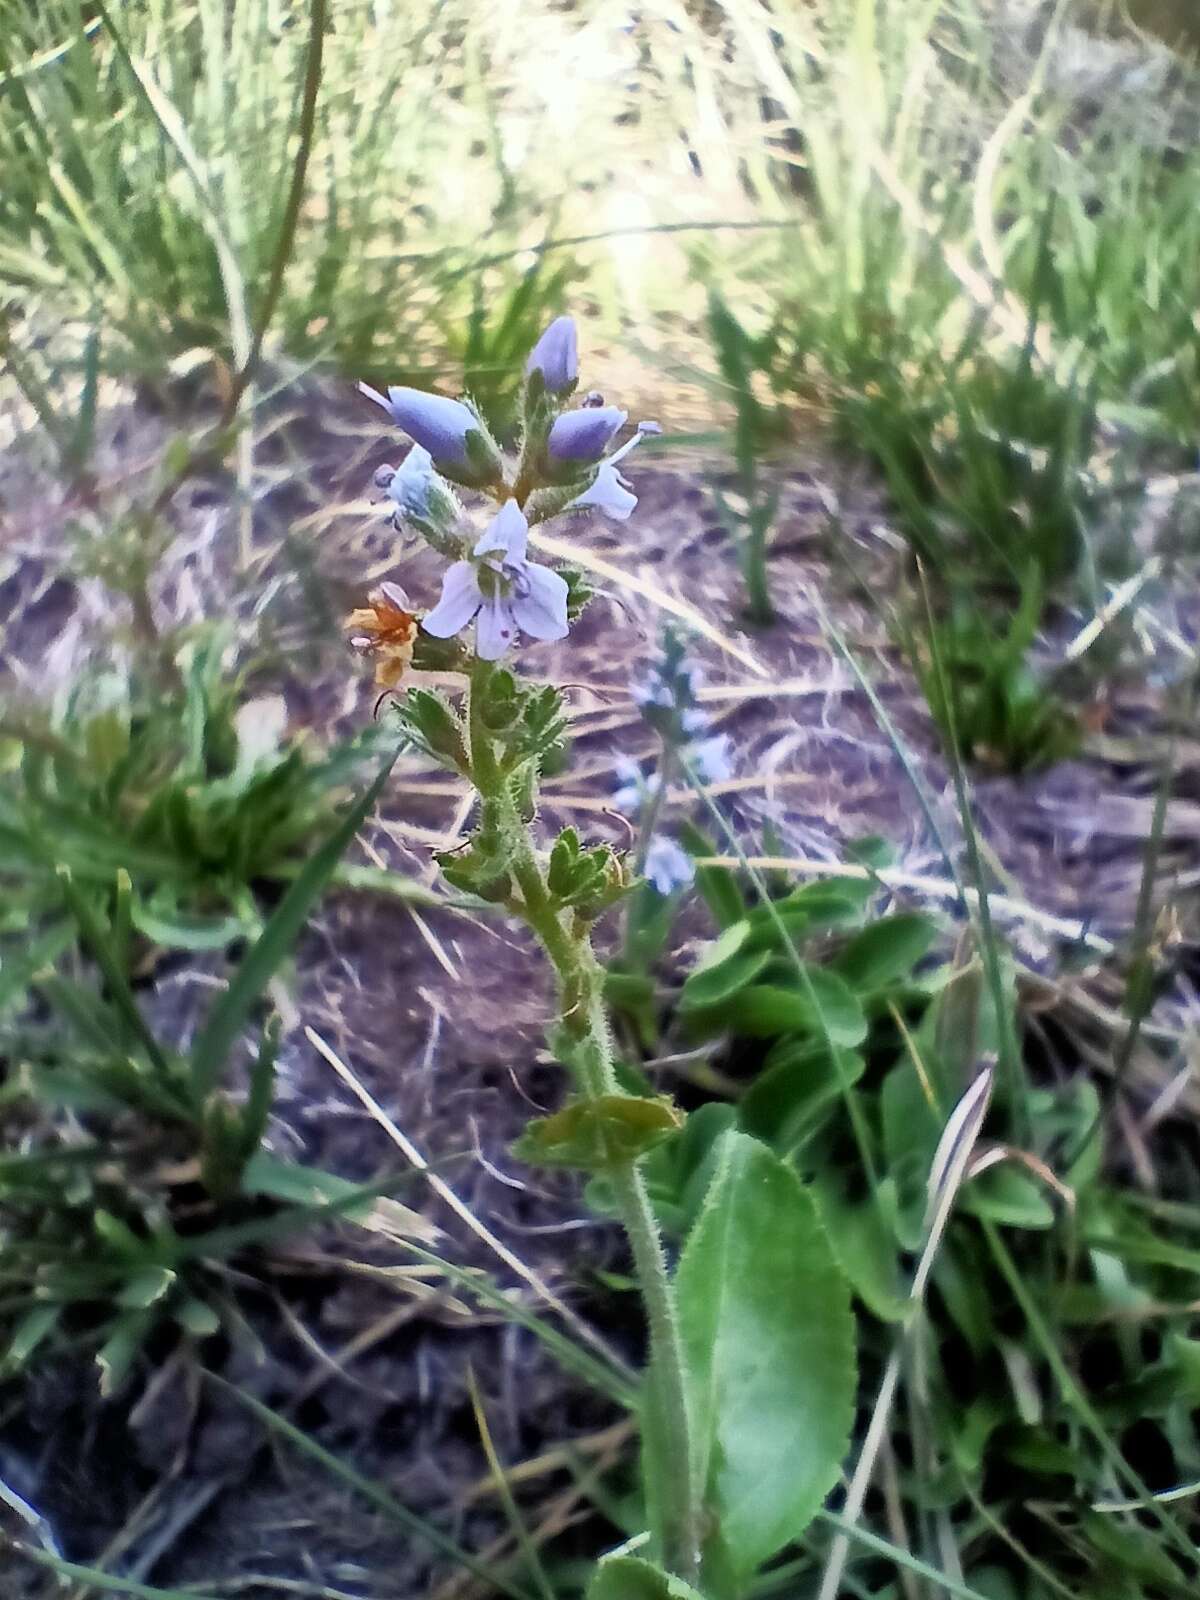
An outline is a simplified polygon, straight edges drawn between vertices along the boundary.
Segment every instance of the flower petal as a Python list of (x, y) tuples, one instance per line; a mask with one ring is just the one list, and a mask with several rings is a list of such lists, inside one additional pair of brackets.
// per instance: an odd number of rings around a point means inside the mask
[(388, 391), (388, 407), (395, 422), (429, 453), (433, 460), (461, 467), (467, 464), (466, 436), (471, 430), (480, 428), (478, 419), (465, 404), (451, 398), (401, 386), (391, 386)]
[(535, 563), (523, 563), (509, 601), (513, 617), (523, 633), (540, 640), (556, 640), (566, 637), (568, 632), (567, 605), (569, 590), (565, 580), (550, 569)]
[(637, 497), (631, 493), (621, 475), (610, 462), (602, 462), (599, 466), (594, 480), (587, 490), (570, 502), (566, 509), (597, 509), (615, 521), (622, 522), (627, 521), (637, 504)]
[(441, 597), (437, 606), (422, 618), (423, 629), (435, 637), (448, 638), (460, 632), (471, 620), (483, 604), (483, 598), (472, 563), (460, 560), (449, 567), (443, 577)]
[(513, 642), (516, 630), (509, 599), (498, 593), (484, 601), (478, 616), (476, 639), (477, 655), (484, 660), (493, 661), (501, 658)]
[(504, 565), (517, 565), (524, 562), (527, 546), (528, 524), (526, 518), (515, 500), (510, 498), (493, 518), (474, 548), (473, 554), (478, 557), (493, 553), (501, 553)]
[(549, 455), (556, 460), (588, 462), (597, 460), (603, 453), (612, 437), (626, 421), (628, 414), (617, 407), (586, 407), (562, 413), (553, 424), (547, 440)]
[(691, 859), (676, 842), (668, 836), (657, 834), (652, 837), (645, 859), (644, 874), (659, 894), (665, 897), (677, 889), (690, 885), (694, 878), (695, 868)]
[(728, 734), (721, 733), (712, 736), (689, 747), (686, 756), (696, 775), (702, 783), (708, 785), (728, 780), (732, 773), (729, 751), (730, 738)]
[(561, 316), (552, 321), (540, 337), (529, 357), (526, 367), (527, 374), (537, 370), (541, 372), (546, 390), (549, 394), (558, 394), (567, 389), (578, 380), (577, 334), (574, 319), (569, 316)]

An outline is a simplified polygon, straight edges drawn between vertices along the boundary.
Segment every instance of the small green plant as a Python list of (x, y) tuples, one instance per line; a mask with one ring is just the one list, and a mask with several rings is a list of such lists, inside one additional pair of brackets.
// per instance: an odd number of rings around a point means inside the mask
[[(420, 618), (422, 633), (455, 645), (466, 692), (460, 705), (426, 689), (411, 689), (398, 708), (408, 734), (473, 786), (478, 817), (467, 847), (439, 859), (447, 881), (501, 907), (532, 930), (557, 975), (558, 1017), (547, 1038), (571, 1085), (566, 1106), (529, 1124), (517, 1147), (524, 1160), (601, 1177), (626, 1228), (649, 1329), (649, 1362), (639, 1406), (643, 1507), (651, 1538), (635, 1579), (649, 1593), (685, 1592), (693, 1582), (718, 1596), (744, 1593), (760, 1566), (803, 1531), (833, 1480), (848, 1437), (855, 1365), (844, 1283), (798, 1174), (752, 1138), (730, 1130), (715, 1155), (711, 1185), (672, 1272), (642, 1170), (648, 1153), (677, 1139), (683, 1118), (669, 1098), (628, 1089), (616, 1052), (591, 930), (634, 887), (636, 867), (605, 844), (590, 844), (569, 827), (540, 848), (535, 834), (538, 782), (545, 757), (560, 741), (565, 716), (557, 687), (526, 682), (504, 662), (521, 638), (563, 640), (582, 601), (577, 581), (529, 559), (530, 533), (549, 517), (594, 509), (627, 518), (635, 499), (616, 469), (638, 437), (605, 458), (603, 454), (626, 416), (614, 406), (568, 407), (579, 382), (575, 324), (561, 317), (541, 336), (524, 366), (523, 434), (515, 460), (505, 458), (475, 407), (401, 387), (373, 397), (417, 443), (404, 471), (407, 518), (449, 560), (439, 603)], [(465, 527), (445, 478), (484, 495), (498, 506), (481, 532)], [(617, 1568), (602, 1563), (590, 1592), (609, 1594)], [(666, 716), (679, 709), (664, 680)], [(750, 1343), (758, 1359), (748, 1365), (740, 1354)]]
[(299, 871), (315, 837), (329, 828), (347, 784), (382, 750), (386, 737), (379, 727), (340, 744), (323, 756), (286, 734), (286, 705), (279, 695), (247, 696), (240, 675), (229, 671), (229, 644), (218, 628), (193, 640), (179, 655), (180, 688), (156, 695), (138, 672), (112, 670), (76, 684), (57, 715), (9, 707), (0, 717), (7, 767), (0, 775), (0, 877), (8, 891), (10, 920), (19, 909), (32, 927), (57, 903), (58, 893), (47, 852), (110, 911), (116, 870), (129, 874), (129, 917), (137, 933), (157, 945), (195, 950), (219, 948), (261, 926), (256, 890), (291, 879)]
[(957, 742), (963, 760), (1015, 773), (1041, 769), (1074, 753), (1080, 743), (1082, 727), (1046, 676), (1040, 676), (1029, 660), (1041, 610), (1041, 586), (1036, 573), (1031, 573), (1018, 606), (998, 627), (990, 619), (1006, 605), (990, 603), (987, 596), (973, 592), (956, 597), (941, 616), (928, 614), (905, 627), (907, 647), (926, 699), (947, 748)]
[(96, 1350), (105, 1394), (117, 1388), (151, 1333), (167, 1322), (197, 1338), (216, 1331), (228, 1296), (216, 1266), (234, 1251), (310, 1220), (313, 1201), (344, 1203), (353, 1187), (325, 1174), (297, 1168), (262, 1149), (272, 1102), (278, 1024), (268, 1022), (246, 1067), (246, 1093), (234, 1100), (225, 1084), (240, 1054), (238, 1044), (346, 848), (380, 793), (391, 761), (306, 862), (233, 972), (186, 1052), (157, 1036), (138, 1001), (130, 976), (133, 957), (133, 895), (128, 876), (119, 871), (109, 916), (67, 868), (49, 856), (64, 909), (76, 925), (85, 958), (25, 970), (31, 1008), (20, 993), (6, 992), (7, 1025), (0, 1041), (5, 1066), (0, 1105), (9, 1152), (0, 1161), (0, 1228), (4, 1237), (1, 1316), (9, 1374), (21, 1370), (52, 1339)]

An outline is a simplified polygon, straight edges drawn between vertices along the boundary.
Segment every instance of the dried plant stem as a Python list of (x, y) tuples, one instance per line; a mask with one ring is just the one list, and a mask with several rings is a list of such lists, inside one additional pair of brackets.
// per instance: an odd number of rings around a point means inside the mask
[[(482, 803), (505, 834), (510, 851), (509, 868), (520, 897), (512, 905), (538, 939), (554, 967), (558, 986), (561, 1026), (572, 1041), (578, 1088), (588, 1100), (618, 1093), (610, 1026), (603, 997), (604, 972), (594, 953), (586, 923), (558, 910), (512, 792), (510, 781), (497, 762), (492, 738), (478, 712), (492, 667), (478, 660), (472, 671), (468, 703), (468, 729), (472, 775)], [(659, 1229), (641, 1171), (635, 1162), (607, 1171), (629, 1242), (650, 1332), (650, 1368), (656, 1382), (645, 1387), (643, 1405), (658, 1410), (653, 1424), (663, 1447), (662, 1520), (661, 1539), (664, 1564), (685, 1579), (694, 1579), (699, 1569), (700, 1535), (699, 1487), (694, 1480), (681, 1334), (676, 1303)]]

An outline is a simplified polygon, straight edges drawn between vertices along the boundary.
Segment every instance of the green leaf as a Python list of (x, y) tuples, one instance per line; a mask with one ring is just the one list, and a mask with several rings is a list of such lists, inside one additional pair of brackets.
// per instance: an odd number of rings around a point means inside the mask
[(680, 1130), (684, 1120), (667, 1097), (649, 1098), (613, 1094), (574, 1102), (551, 1116), (532, 1120), (511, 1147), (513, 1155), (531, 1164), (599, 1172), (627, 1166)]
[[(696, 869), (695, 884), (718, 928), (724, 929), (738, 922), (745, 914), (745, 904), (735, 874), (727, 868), (702, 866)], [(709, 857), (718, 853), (712, 841), (699, 829), (688, 821), (679, 825), (678, 834), (681, 843), (691, 856)]]
[(57, 1327), (62, 1315), (62, 1306), (55, 1304), (43, 1304), (32, 1307), (18, 1322), (11, 1335), (4, 1361), (6, 1367), (17, 1368), (26, 1363), (46, 1337)]
[(837, 1059), (832, 1061), (829, 1048), (821, 1041), (783, 1038), (772, 1048), (762, 1071), (755, 1077), (739, 1104), (739, 1120), (742, 1130), (765, 1141), (783, 1155), (794, 1154), (826, 1122), (835, 1108), (844, 1103), (844, 1087), (854, 1086), (863, 1076), (867, 1065), (861, 1052), (835, 1046)]
[(206, 1094), (214, 1085), (251, 1010), (295, 943), (313, 906), (327, 884), (340, 859), (376, 803), (399, 751), (388, 756), (374, 782), (312, 856), (287, 890), (223, 993), (212, 1009), (189, 1057), (197, 1093)]
[(632, 1555), (615, 1555), (600, 1561), (586, 1593), (586, 1600), (703, 1600), (698, 1592), (682, 1579), (668, 1573), (653, 1563)]
[(836, 1262), (813, 1201), (794, 1171), (753, 1138), (731, 1131), (721, 1141), (717, 1167), (704, 1207), (684, 1250), (675, 1280), (697, 1459), (712, 1524), (705, 1551), (706, 1565), (740, 1588), (764, 1561), (802, 1533), (836, 1478), (849, 1441), (855, 1394), (854, 1330), (848, 1285)]
[(196, 1338), (207, 1338), (219, 1331), (221, 1324), (216, 1311), (204, 1301), (194, 1296), (188, 1296), (172, 1309), (172, 1313), (176, 1322), (187, 1332)]
[(111, 940), (111, 930), (104, 927), (86, 898), (77, 888), (68, 869), (60, 865), (57, 870), (63, 894), (79, 926), (84, 941), (106, 980), (113, 1008), (131, 1034), (139, 1041), (147, 1056), (159, 1074), (169, 1078), (170, 1072), (165, 1055), (142, 1015), (125, 973), (119, 967), (114, 957)]
[(1043, 1187), (1027, 1172), (1006, 1163), (991, 1168), (974, 1179), (963, 1191), (962, 1205), (976, 1216), (985, 1217), (1003, 1226), (1041, 1230), (1054, 1226), (1055, 1214)]
[[(822, 1219), (836, 1255), (855, 1292), (870, 1312), (882, 1321), (895, 1322), (903, 1319), (911, 1304), (902, 1277), (896, 1243), (886, 1217), (867, 1194), (855, 1200), (846, 1199), (830, 1176), (817, 1181), (817, 1195)], [(890, 1180), (885, 1178), (879, 1186), (882, 1195)]]
[(100, 1393), (103, 1398), (110, 1398), (122, 1384), (130, 1369), (153, 1322), (153, 1311), (143, 1310), (126, 1310), (113, 1324), (108, 1337), (95, 1358), (100, 1371)]
[(885, 1076), (880, 1094), (880, 1109), (885, 1163), (897, 1196), (897, 1238), (905, 1249), (918, 1249), (924, 1240), (928, 1176), (944, 1124), (930, 1103), (912, 1060), (905, 1057)]
[[(729, 955), (719, 960), (703, 964), (689, 975), (680, 994), (679, 1003), (682, 1009), (695, 1009), (722, 1004), (752, 983), (774, 957), (770, 950), (760, 950)], [(721, 944), (731, 935), (741, 930), (748, 932), (748, 924), (742, 922), (729, 929), (717, 943)]]
[(833, 1044), (851, 1048), (861, 1044), (867, 1035), (868, 1024), (860, 1002), (844, 980), (833, 973), (818, 967), (806, 966), (811, 990), (797, 979), (793, 987), (778, 985), (754, 985), (740, 990), (728, 1004), (724, 1023), (733, 1031), (755, 1037), (768, 1037), (791, 1032), (807, 1033), (826, 1038)]
[(167, 1294), (175, 1282), (176, 1272), (164, 1266), (152, 1266), (140, 1271), (130, 1278), (117, 1297), (116, 1303), (124, 1309), (135, 1310), (144, 1310), (155, 1304)]
[(928, 917), (913, 913), (884, 917), (868, 926), (850, 940), (832, 964), (832, 969), (839, 973), (856, 991), (875, 991), (907, 976), (928, 951), (936, 934), (935, 926)]
[(131, 907), (131, 922), (145, 937), (164, 948), (194, 951), (220, 950), (247, 934), (248, 930), (244, 922), (236, 916), (209, 918), (187, 915), (174, 909), (164, 911), (153, 908), (135, 897)]
[(671, 1237), (684, 1238), (702, 1207), (716, 1164), (721, 1136), (736, 1125), (736, 1112), (733, 1106), (711, 1100), (689, 1113), (679, 1137), (661, 1145), (646, 1158), (642, 1168), (652, 1202), (664, 1231)]

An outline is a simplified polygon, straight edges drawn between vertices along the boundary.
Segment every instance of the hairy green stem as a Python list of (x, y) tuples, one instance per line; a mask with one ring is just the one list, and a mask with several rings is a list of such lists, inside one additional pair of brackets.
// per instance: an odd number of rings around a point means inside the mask
[[(511, 847), (510, 870), (520, 898), (514, 906), (546, 951), (557, 977), (561, 1025), (577, 1045), (577, 1087), (590, 1100), (619, 1092), (613, 1057), (612, 1037), (604, 1000), (604, 973), (592, 947), (587, 924), (559, 909), (548, 887), (544, 871), (532, 845), (528, 825), (518, 811), (510, 782), (497, 760), (492, 736), (482, 721), (481, 706), (492, 668), (477, 660), (472, 672), (468, 703), (468, 730), (472, 775), (483, 805), (497, 810)], [(699, 1568), (700, 1516), (698, 1489), (691, 1470), (690, 1424), (684, 1377), (684, 1359), (678, 1314), (660, 1233), (643, 1176), (635, 1162), (608, 1173), (629, 1242), (650, 1332), (650, 1363), (657, 1381), (644, 1402), (658, 1408), (657, 1431), (663, 1443), (662, 1538), (664, 1563), (684, 1579), (694, 1579)]]

